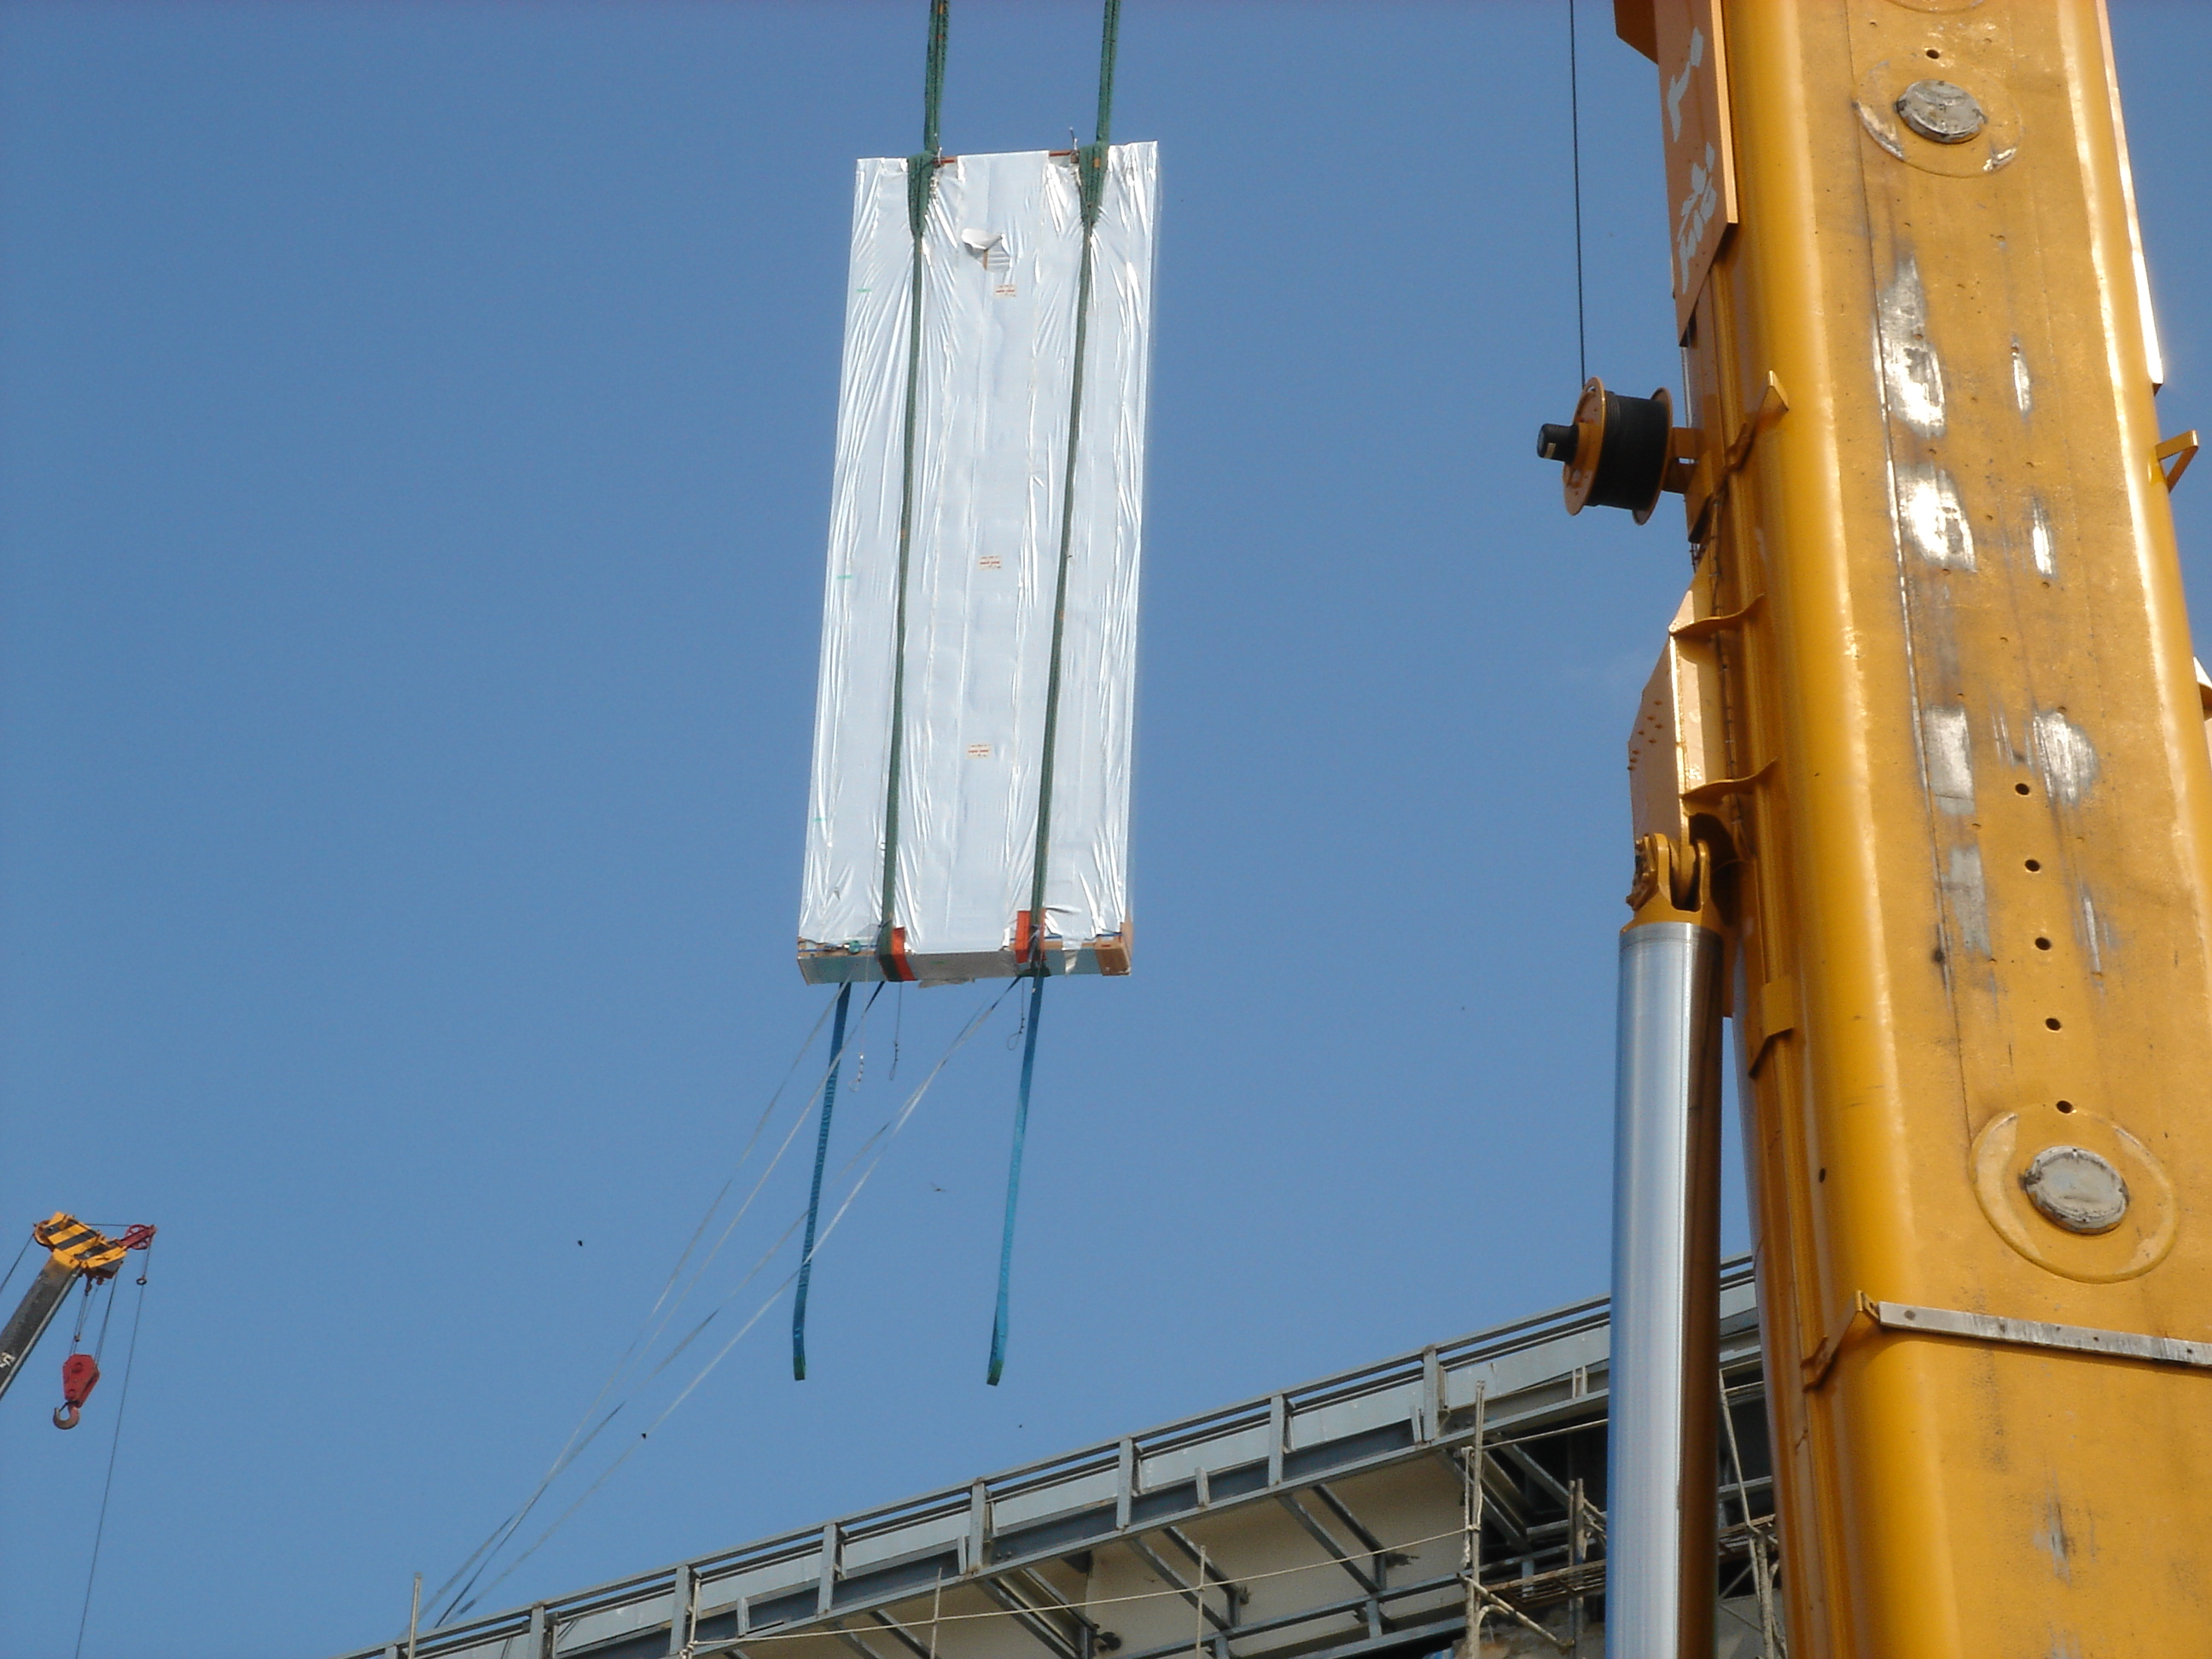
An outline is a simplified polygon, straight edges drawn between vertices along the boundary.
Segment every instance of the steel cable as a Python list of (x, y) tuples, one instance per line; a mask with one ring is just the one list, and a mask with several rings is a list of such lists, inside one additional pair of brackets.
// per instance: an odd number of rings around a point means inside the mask
[(142, 1275), (138, 1297), (135, 1304), (125, 1370), (118, 1394), (110, 1448), (89, 1563), (73, 1659), (81, 1659), (108, 1514), (123, 1421), (127, 1405), (145, 1298), (145, 1281)]
[(1583, 233), (1579, 146), (1578, 78), (1576, 0), (1567, 0), (1570, 73), (1571, 147), (1575, 248), (1578, 384), (1588, 383), (1585, 313)]

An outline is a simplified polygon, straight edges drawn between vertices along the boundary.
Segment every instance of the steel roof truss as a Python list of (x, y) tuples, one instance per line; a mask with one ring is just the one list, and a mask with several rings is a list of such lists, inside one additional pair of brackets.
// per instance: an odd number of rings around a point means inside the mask
[(1324, 1482), (1316, 1481), (1310, 1489), (1348, 1530), (1376, 1558), (1376, 1575), (1379, 1580), (1389, 1562), (1385, 1559), (1391, 1553), (1373, 1532), (1362, 1522), (1345, 1502)]
[(1249, 1600), (1249, 1591), (1221, 1573), (1217, 1564), (1176, 1524), (1163, 1524), (1157, 1529), (1174, 1542), (1191, 1563), (1200, 1570), (1201, 1582), (1210, 1582), (1222, 1591), (1233, 1607)]
[(930, 1649), (918, 1640), (902, 1626), (895, 1621), (881, 1610), (871, 1609), (868, 1615), (880, 1627), (891, 1636), (915, 1659), (933, 1659)]
[(1000, 1577), (988, 1577), (975, 1581), (982, 1590), (1012, 1614), (1016, 1621), (1058, 1659), (1090, 1659), (1084, 1649), (1088, 1645), (1072, 1639), (1042, 1612), (1031, 1605)]
[(1522, 1447), (1517, 1444), (1506, 1444), (1499, 1447), (1499, 1450), (1532, 1480), (1537, 1486), (1563, 1507), (1571, 1511), (1576, 1504), (1571, 1490)]
[(1360, 1568), (1305, 1508), (1294, 1492), (1280, 1492), (1276, 1494), (1279, 1503), (1370, 1597), (1378, 1593), (1382, 1587), (1378, 1576), (1371, 1576)]
[[(1459, 1593), (1464, 1583), (1460, 1575), (1455, 1573), (1384, 1591), (1378, 1596), (1362, 1595), (1328, 1602), (1239, 1626), (1235, 1632), (1236, 1639), (1244, 1646), (1237, 1659), (1266, 1659), (1275, 1649), (1250, 1647), (1254, 1638), (1337, 1619), (1352, 1618), (1362, 1620), (1362, 1630), (1368, 1632), (1346, 1647), (1330, 1646), (1326, 1651), (1331, 1654), (1355, 1651), (1367, 1644), (1375, 1627), (1367, 1621), (1370, 1606), (1383, 1607), (1446, 1592)], [(1174, 1656), (1190, 1653), (1192, 1644), (1187, 1637), (1156, 1647), (1121, 1656), (1116, 1659), (1174, 1659)], [(1426, 1628), (1395, 1623), (1386, 1613), (1378, 1620), (1387, 1640), (1403, 1639), (1408, 1632)], [(1450, 1625), (1455, 1630), (1464, 1620), (1455, 1604)], [(1318, 1659), (1318, 1656), (1298, 1648), (1299, 1659)]]
[[(1225, 1619), (1215, 1612), (1204, 1597), (1202, 1586), (1197, 1589), (1180, 1576), (1140, 1534), (1132, 1534), (1121, 1540), (1163, 1580), (1202, 1614), (1218, 1631), (1227, 1634), (1233, 1627), (1233, 1618)], [(1232, 1615), (1235, 1605), (1233, 1595), (1230, 1599)]]
[(829, 1629), (841, 1642), (852, 1650), (862, 1659), (884, 1659), (884, 1656), (880, 1655), (840, 1620), (831, 1623)]

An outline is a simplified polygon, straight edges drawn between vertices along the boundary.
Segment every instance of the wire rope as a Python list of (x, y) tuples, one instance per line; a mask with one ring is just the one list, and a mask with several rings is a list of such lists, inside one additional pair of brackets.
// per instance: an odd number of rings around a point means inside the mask
[(1585, 316), (1583, 228), (1579, 145), (1578, 69), (1576, 0), (1567, 0), (1571, 122), (1571, 146), (1575, 249), (1578, 384), (1588, 383)]
[(113, 1315), (116, 1297), (112, 1279), (109, 1283), (109, 1292), (104, 1303), (102, 1315), (94, 1342), (93, 1355), (95, 1364), (104, 1353), (104, 1346)]
[(70, 1340), (70, 1353), (78, 1352), (88, 1320), (93, 1295), (97, 1282), (89, 1275), (85, 1275), (82, 1283), (82, 1291)]
[(143, 1277), (134, 1310), (123, 1378), (118, 1393), (116, 1413), (81, 1613), (72, 1659), (82, 1658), (108, 1512), (122, 1426), (128, 1401), (146, 1294)]
[(3, 1297), (16, 1272), (31, 1247), (33, 1239), (27, 1237), (16, 1256), (11, 1263), (4, 1276), (0, 1276), (0, 1297)]

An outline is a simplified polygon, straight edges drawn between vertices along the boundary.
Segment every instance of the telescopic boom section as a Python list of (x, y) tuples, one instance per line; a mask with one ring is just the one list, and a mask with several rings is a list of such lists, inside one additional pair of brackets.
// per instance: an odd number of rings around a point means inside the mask
[[(1790, 1650), (1795, 1659), (1943, 1659), (2198, 1652), (2212, 1610), (2212, 1420), (2202, 1360), (2212, 1333), (2212, 775), (2167, 499), (2194, 436), (2160, 434), (2152, 398), (2160, 374), (2105, 15), (2091, 0), (1618, 0), (1619, 32), (1656, 61), (1676, 312), (1688, 382), (1665, 449), (1644, 435), (1619, 479), (1601, 441), (1620, 414), (1595, 397), (1542, 441), (1567, 467), (1571, 504), (1644, 506), (1679, 486), (1698, 562), (1631, 743), (1637, 830), (1713, 858), (1742, 1070)], [(1677, 1659), (1675, 1630), (1622, 1629), (1613, 1651)]]
[(0, 1395), (3, 1395), (21, 1370), (23, 1364), (61, 1307), (79, 1277), (74, 1268), (50, 1255), (0, 1332)]

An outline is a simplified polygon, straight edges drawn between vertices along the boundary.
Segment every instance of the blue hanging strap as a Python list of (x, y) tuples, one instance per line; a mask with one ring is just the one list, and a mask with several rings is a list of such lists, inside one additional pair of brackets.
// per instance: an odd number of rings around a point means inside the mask
[(1008, 1328), (1011, 1265), (1027, 1121), (1030, 1101), (1045, 973), (1041, 969), (1033, 975), (1012, 1139), (1000, 1260), (995, 1312), (987, 1382), (994, 1387), (1000, 1382), (1004, 1367)]
[(793, 1322), (793, 1364), (794, 1380), (805, 1380), (805, 1328), (811, 1273), (817, 1237), (817, 1221), (836, 1091), (845, 1043), (851, 988), (849, 981), (841, 987), (835, 1009), (830, 1060), (824, 1084), (809, 1206), (805, 1219), (803, 1251), (798, 1275)]

